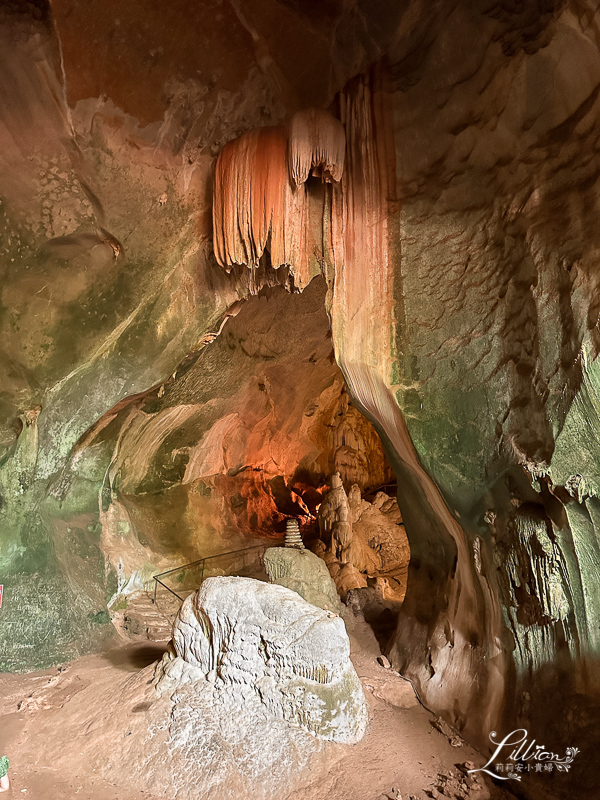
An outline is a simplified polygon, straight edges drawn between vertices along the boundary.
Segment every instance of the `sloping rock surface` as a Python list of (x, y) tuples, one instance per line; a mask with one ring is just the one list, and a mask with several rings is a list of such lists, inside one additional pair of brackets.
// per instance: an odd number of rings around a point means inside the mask
[(264, 556), (265, 568), (271, 582), (285, 587), (296, 592), (309, 603), (324, 609), (340, 613), (342, 609), (335, 584), (331, 577), (324, 561), (316, 555), (306, 549), (302, 550), (286, 547), (279, 547), (266, 550)]

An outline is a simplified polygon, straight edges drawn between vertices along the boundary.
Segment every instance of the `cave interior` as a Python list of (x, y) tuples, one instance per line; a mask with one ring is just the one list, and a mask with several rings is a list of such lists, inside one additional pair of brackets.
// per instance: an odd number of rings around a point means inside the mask
[[(556, 752), (577, 748), (571, 769), (489, 779), (476, 797), (571, 798), (600, 796), (600, 417), (600, 12), (594, 0), (378, 0), (172, 0), (167, 4), (137, 0), (0, 0), (0, 673), (10, 681), (124, 646), (159, 657), (181, 599), (210, 575), (264, 577), (260, 555), (282, 543), (288, 520), (298, 520), (305, 547), (324, 560), (346, 610), (369, 628), (388, 668), (410, 683), (421, 707), (486, 759), (494, 749), (491, 733), (523, 729)], [(337, 474), (352, 517), (353, 543), (344, 559), (333, 557), (318, 514)]]

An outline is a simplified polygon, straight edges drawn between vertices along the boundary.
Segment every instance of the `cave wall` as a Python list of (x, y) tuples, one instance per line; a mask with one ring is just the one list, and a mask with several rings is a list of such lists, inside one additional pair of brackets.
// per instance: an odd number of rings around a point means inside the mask
[[(381, 102), (370, 101), (374, 163), (389, 160), (388, 138), (381, 133), (391, 113), (395, 156), (395, 187), (388, 187), (380, 216), (388, 239), (387, 258), (393, 262), (392, 288), (386, 293), (381, 279), (390, 261), (371, 251), (366, 261), (379, 264), (377, 313), (388, 307), (394, 364), (374, 362), (375, 341), (362, 345), (369, 326), (356, 326), (357, 354), (342, 363), (351, 391), (388, 441), (399, 484), (399, 500), (412, 547), (407, 599), (389, 653), (393, 664), (417, 685), (421, 698), (467, 736), (485, 746), (490, 731), (524, 725), (561, 744), (590, 732), (598, 700), (597, 599), (598, 595), (598, 533), (595, 524), (595, 361), (597, 350), (597, 166), (593, 157), (598, 141), (598, 46), (591, 7), (563, 5), (546, 17), (532, 12), (533, 26), (524, 40), (517, 35), (522, 20), (506, 11), (456, 8), (447, 31), (430, 44), (423, 62), (409, 76), (392, 63), (383, 79), (378, 72), (362, 78), (365, 88), (346, 87), (355, 95), (380, 92)], [(340, 305), (344, 340), (339, 351), (351, 351), (348, 321), (364, 292), (350, 290)], [(357, 258), (357, 282), (363, 278)], [(557, 719), (555, 703), (565, 712)]]
[(3, 211), (2, 264), (3, 460), (0, 482), (2, 501), (2, 571), (5, 587), (3, 667), (33, 666), (70, 657), (96, 640), (108, 618), (106, 603), (117, 587), (117, 575), (106, 563), (101, 549), (97, 491), (92, 478), (72, 474), (66, 465), (74, 445), (87, 428), (122, 398), (146, 389), (170, 373), (238, 293), (207, 268), (209, 250), (200, 240), (194, 227), (206, 204), (205, 183), (211, 166), (204, 160), (205, 181), (173, 185), (181, 164), (174, 166), (172, 148), (161, 146), (157, 125), (141, 134), (137, 121), (123, 137), (124, 113), (105, 98), (87, 114), (84, 103), (77, 111), (68, 106), (65, 89), (65, 62), (49, 4), (2, 4), (2, 199)]
[[(456, 522), (442, 521), (456, 548), (438, 559), (451, 579), (441, 591), (433, 614), (422, 615), (422, 602), (431, 603), (428, 574), (431, 548), (448, 548), (426, 534), (413, 536), (413, 587), (392, 648), (393, 660), (422, 687), (422, 695), (470, 737), (484, 741), (500, 720), (507, 731), (520, 722), (564, 740), (587, 718), (581, 711), (582, 695), (598, 696), (596, 634), (589, 638), (590, 599), (598, 595), (597, 533), (593, 533), (593, 515), (570, 486), (585, 456), (583, 432), (593, 419), (577, 429), (570, 420), (589, 394), (589, 372), (597, 351), (597, 169), (592, 156), (598, 142), (598, 44), (589, 7), (562, 5), (546, 18), (531, 6), (533, 26), (525, 39), (514, 36), (522, 23), (518, 16), (487, 9), (484, 17), (460, 7), (453, 14), (454, 55), (443, 35), (429, 48), (430, 67), (413, 88), (392, 92), (399, 210), (393, 239), (398, 360), (396, 374), (386, 380), (396, 397), (424, 469), (435, 482)], [(563, 731), (548, 706), (548, 697), (559, 698), (575, 723)], [(407, 529), (415, 531), (407, 506), (402, 504)], [(439, 613), (436, 632), (431, 621)]]
[(129, 590), (142, 587), (149, 577), (148, 569), (164, 568), (284, 535), (287, 518), (298, 517), (305, 533), (316, 534), (316, 512), (333, 472), (339, 471), (345, 483), (371, 492), (394, 479), (376, 432), (364, 417), (350, 405), (333, 352), (329, 322), (324, 306), (326, 283), (315, 279), (301, 294), (288, 292), (282, 287), (267, 288), (245, 302), (234, 318), (229, 318), (219, 336), (188, 358), (165, 383), (110, 410), (79, 442), (71, 459), (71, 470), (84, 475), (90, 463), (102, 465), (96, 476), (101, 483), (103, 533), (102, 548), (110, 563), (128, 576)]

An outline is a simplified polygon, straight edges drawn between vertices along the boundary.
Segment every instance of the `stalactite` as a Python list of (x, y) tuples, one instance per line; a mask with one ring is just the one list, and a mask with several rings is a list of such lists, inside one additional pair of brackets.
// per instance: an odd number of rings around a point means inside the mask
[(244, 264), (253, 267), (257, 265), (269, 243), (272, 267), (298, 264), (301, 247), (301, 225), (305, 211), (304, 189), (293, 191), (287, 177), (286, 152), (287, 143), (284, 129), (271, 127), (248, 132), (226, 145), (218, 159), (215, 180), (215, 194), (213, 208), (215, 253), (220, 264), (227, 269), (234, 264)]
[(271, 265), (276, 268), (283, 265), (295, 266), (299, 264), (303, 249), (304, 220), (306, 200), (304, 188), (293, 189), (287, 175), (286, 158), (287, 140), (284, 128), (269, 127), (247, 132), (224, 147), (217, 161), (213, 207), (214, 249), (219, 264), (228, 270), (235, 264), (244, 264), (252, 268), (256, 267), (265, 249), (269, 248)]
[[(214, 187), (213, 210), (214, 251), (219, 264), (229, 271), (234, 264), (247, 265), (255, 276), (264, 253), (268, 254), (267, 263), (276, 269), (284, 265), (290, 267), (296, 287), (303, 288), (310, 280), (309, 257), (314, 255), (308, 240), (308, 203), (305, 183), (312, 170), (318, 171), (326, 182), (341, 180), (344, 162), (345, 136), (342, 124), (326, 111), (309, 109), (298, 113), (292, 119), (288, 133), (284, 127), (269, 127), (247, 132), (224, 147), (217, 161)], [(258, 290), (257, 280), (250, 283), (252, 290)]]
[(306, 109), (296, 113), (292, 118), (289, 127), (288, 163), (291, 181), (296, 185), (305, 183), (313, 169), (319, 169), (324, 180), (328, 182), (340, 182), (343, 172), (346, 142), (344, 128), (340, 121), (326, 111), (319, 109)]

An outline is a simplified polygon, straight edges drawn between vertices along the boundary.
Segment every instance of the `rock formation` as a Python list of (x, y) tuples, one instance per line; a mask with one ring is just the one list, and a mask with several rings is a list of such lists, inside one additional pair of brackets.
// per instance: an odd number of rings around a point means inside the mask
[(323, 560), (306, 549), (299, 551), (293, 548), (284, 547), (268, 548), (264, 555), (264, 561), (265, 569), (271, 582), (285, 587), (296, 592), (309, 603), (324, 609), (340, 613), (342, 609), (336, 587)]
[(352, 540), (352, 527), (350, 519), (350, 510), (347, 497), (339, 473), (334, 473), (330, 479), (330, 489), (325, 496), (319, 510), (318, 518), (321, 536), (333, 555), (340, 563), (345, 564), (350, 560), (350, 548)]
[(376, 494), (371, 503), (361, 498), (359, 487), (355, 483), (348, 494), (353, 528), (353, 544), (351, 550), (351, 560), (362, 573), (385, 581), (385, 593), (388, 598), (401, 602), (404, 598), (410, 551), (405, 529), (396, 499), (381, 491)]
[(248, 132), (241, 137), (228, 143), (220, 154), (217, 162), (213, 208), (214, 247), (217, 259), (222, 266), (229, 268), (236, 264), (257, 266), (269, 240), (272, 264), (277, 267), (284, 265), (299, 265), (300, 254), (304, 252), (304, 242), (300, 241), (305, 199), (303, 189), (296, 194), (289, 182), (286, 155), (288, 147), (284, 129), (270, 127)]
[[(410, 557), (409, 546), (397, 501), (380, 490), (371, 503), (363, 499), (358, 484), (352, 484), (347, 496), (338, 476), (332, 476), (332, 490), (325, 495), (323, 503), (319, 510), (319, 520), (321, 527), (321, 540), (315, 545), (315, 550), (326, 562), (342, 599), (346, 598), (349, 591), (365, 588), (371, 585), (379, 596), (400, 604), (405, 596), (407, 571)], [(347, 506), (352, 534), (346, 553), (346, 562), (342, 561), (333, 549), (327, 547), (329, 525), (337, 521), (337, 503), (341, 501)]]
[(349, 642), (342, 618), (305, 602), (296, 593), (277, 585), (265, 584), (248, 578), (208, 578), (198, 591), (185, 600), (178, 614), (173, 631), (174, 655), (164, 657), (158, 691), (172, 690), (172, 681), (206, 680), (223, 690), (224, 702), (244, 707), (249, 698), (258, 698), (273, 717), (304, 728), (325, 739), (350, 744), (361, 740), (366, 727), (367, 713), (362, 687), (350, 661)]
[(284, 127), (266, 127), (244, 133), (241, 137), (228, 142), (219, 155), (216, 166), (213, 205), (213, 227), (214, 249), (217, 260), (228, 272), (236, 264), (250, 267), (254, 286), (258, 285), (254, 277), (267, 246), (270, 265), (276, 269), (284, 265), (292, 268), (296, 284), (302, 289), (310, 281), (308, 227), (308, 196), (304, 185), (312, 172), (317, 172), (324, 180), (340, 182), (343, 171), (345, 148), (345, 134), (342, 124), (327, 112), (319, 109), (309, 109), (298, 113), (292, 118), (288, 133)]
[(290, 177), (293, 183), (298, 186), (306, 182), (311, 174), (315, 172), (327, 182), (339, 182), (342, 176), (346, 149), (345, 130), (340, 121), (324, 110), (312, 108), (296, 112), (292, 117), (289, 127), (288, 164)]
[[(347, 479), (375, 486), (390, 476), (382, 445), (371, 425), (352, 408), (343, 392), (343, 378), (333, 359), (324, 302), (325, 284), (317, 279), (301, 294), (290, 294), (280, 287), (265, 291), (231, 311), (218, 338), (199, 349), (154, 387), (114, 406), (83, 435), (50, 487), (34, 478), (39, 440), (39, 416), (29, 426), (25, 419), (17, 447), (0, 474), (5, 504), (0, 510), (9, 547), (0, 554), (4, 561), (5, 601), (2, 612), (17, 634), (4, 643), (0, 658), (5, 669), (29, 667), (33, 655), (38, 666), (76, 654), (108, 633), (108, 612), (118, 615), (132, 593), (149, 588), (154, 574), (207, 556), (248, 546), (264, 535), (279, 539), (290, 514), (314, 522), (325, 476), (337, 467)], [(37, 595), (30, 589), (29, 568), (40, 591), (56, 599), (45, 607), (48, 619), (34, 609)], [(23, 535), (40, 543), (24, 563), (17, 554)], [(373, 468), (367, 467), (367, 453), (373, 454)], [(47, 546), (53, 555), (49, 562), (44, 561)], [(45, 580), (43, 563), (51, 571)], [(69, 601), (71, 587), (79, 587)]]

